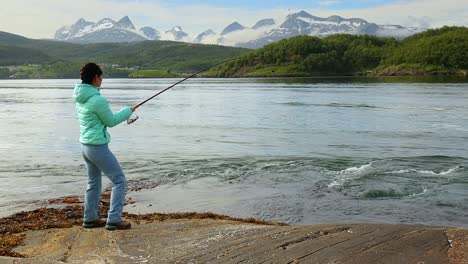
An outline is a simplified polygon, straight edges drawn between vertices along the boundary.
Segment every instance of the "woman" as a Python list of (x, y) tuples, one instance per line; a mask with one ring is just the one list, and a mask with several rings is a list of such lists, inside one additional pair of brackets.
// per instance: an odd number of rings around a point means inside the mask
[[(111, 110), (108, 102), (100, 93), (100, 88), (102, 81), (102, 70), (96, 63), (88, 63), (81, 68), (80, 72), (82, 83), (75, 86), (73, 96), (80, 125), (80, 141), (82, 145), (82, 154), (86, 164), (88, 179), (88, 183), (85, 195), (84, 222), (82, 227), (89, 228), (104, 226), (107, 230), (123, 229), (127, 229), (131, 228), (131, 223), (122, 220), (122, 211), (124, 206), (126, 187), (126, 180), (118, 161), (109, 149), (110, 136), (107, 131), (107, 127), (113, 127), (127, 119), (132, 115), (134, 108), (126, 107), (114, 114)], [(110, 206), (107, 221), (101, 221), (98, 216), (98, 207), (100, 200), (102, 182), (101, 173), (102, 171), (110, 180), (112, 184), (112, 189)]]

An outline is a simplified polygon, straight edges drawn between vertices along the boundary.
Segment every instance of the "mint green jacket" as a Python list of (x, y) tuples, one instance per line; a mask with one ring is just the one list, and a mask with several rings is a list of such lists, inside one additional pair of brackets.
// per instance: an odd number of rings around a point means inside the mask
[(126, 107), (114, 114), (111, 110), (108, 102), (100, 93), (97, 87), (87, 84), (77, 84), (74, 89), (73, 98), (76, 103), (76, 109), (80, 125), (80, 140), (81, 144), (98, 145), (106, 144), (110, 142), (110, 135), (107, 131), (107, 127), (113, 127), (117, 125), (130, 117), (132, 113), (131, 107)]

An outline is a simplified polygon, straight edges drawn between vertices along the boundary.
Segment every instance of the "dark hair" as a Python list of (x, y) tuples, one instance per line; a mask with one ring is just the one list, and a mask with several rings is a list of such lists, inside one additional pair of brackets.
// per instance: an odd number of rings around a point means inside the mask
[(93, 80), (96, 75), (101, 76), (103, 72), (102, 71), (100, 67), (95, 63), (86, 63), (80, 70), (80, 77), (82, 81), (82, 83), (91, 84)]

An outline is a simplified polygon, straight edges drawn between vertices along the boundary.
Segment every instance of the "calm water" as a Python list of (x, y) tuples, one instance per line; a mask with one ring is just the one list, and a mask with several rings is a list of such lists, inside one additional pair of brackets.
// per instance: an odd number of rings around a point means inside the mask
[[(197, 79), (189, 81), (166, 93), (139, 109), (140, 120), (130, 126), (123, 124), (110, 130), (112, 137), (111, 148), (120, 160), (131, 186), (159, 186), (127, 194), (138, 203), (125, 207), (130, 212), (211, 211), (235, 216), (260, 218), (291, 223), (360, 222), (416, 223), (440, 225), (468, 226), (468, 83), (389, 82), (351, 81), (347, 79)], [(17, 80), (0, 82), (0, 152), (0, 216), (23, 210), (43, 206), (46, 199), (83, 194), (86, 181), (78, 140), (79, 129), (71, 96), (75, 80)], [(127, 79), (105, 79), (102, 94), (108, 98), (114, 110), (133, 105), (176, 81), (168, 79), (131, 80)]]

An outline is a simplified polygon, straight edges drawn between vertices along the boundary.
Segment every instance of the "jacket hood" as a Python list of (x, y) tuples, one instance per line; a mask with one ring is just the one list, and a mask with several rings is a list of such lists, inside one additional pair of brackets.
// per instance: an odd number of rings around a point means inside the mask
[(84, 103), (91, 97), (95, 95), (100, 95), (100, 94), (99, 90), (95, 87), (89, 84), (76, 84), (75, 87), (73, 94), (73, 98), (75, 102), (83, 104)]

